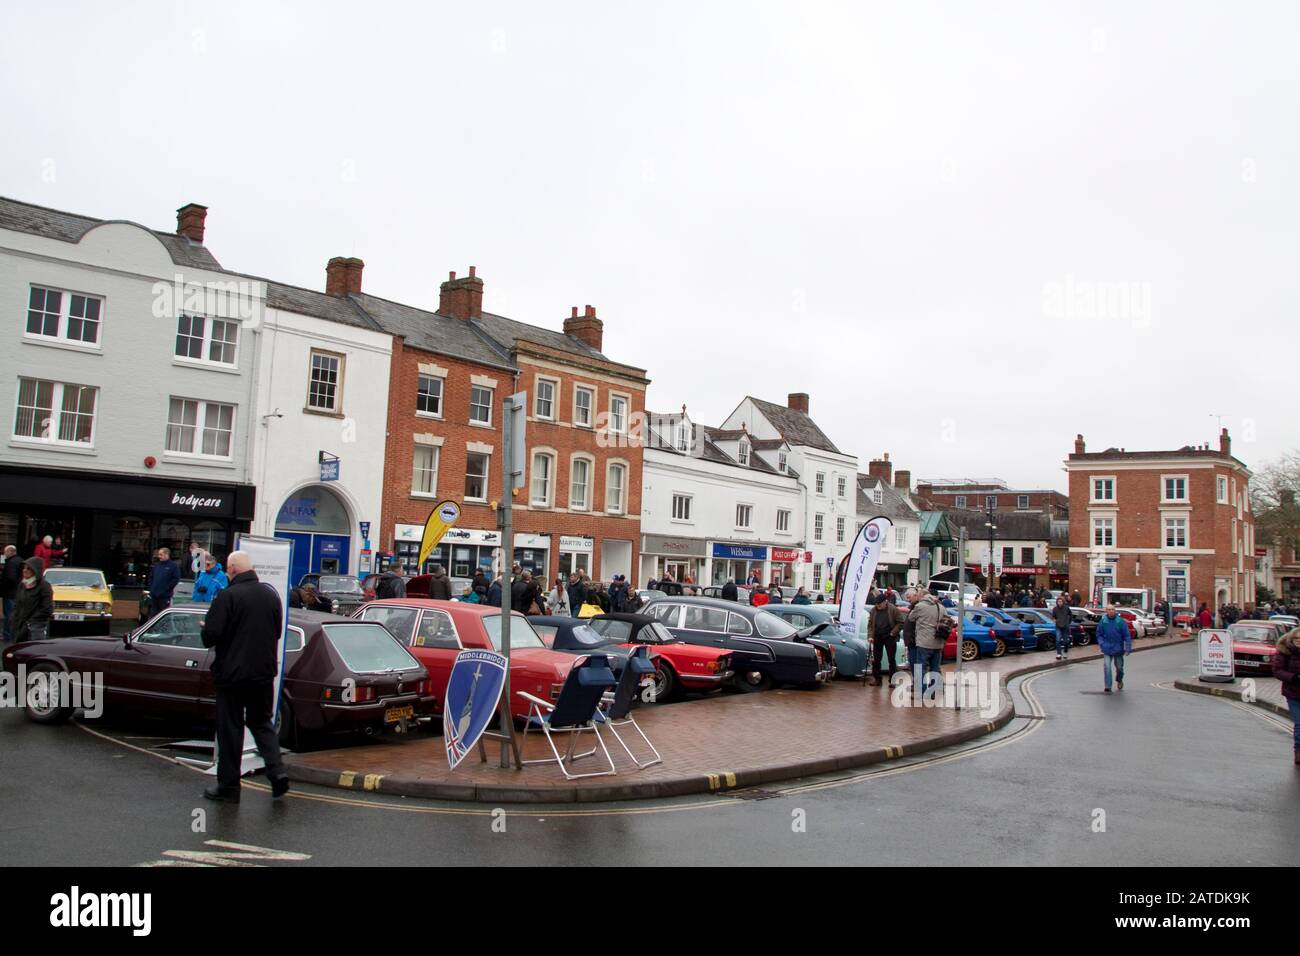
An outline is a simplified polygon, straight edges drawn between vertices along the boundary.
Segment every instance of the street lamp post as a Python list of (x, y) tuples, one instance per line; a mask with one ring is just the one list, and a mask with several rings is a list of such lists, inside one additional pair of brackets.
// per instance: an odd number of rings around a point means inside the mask
[(996, 525), (994, 522), (994, 510), (991, 503), (987, 503), (988, 517), (986, 524), (989, 536), (988, 566), (989, 588), (991, 591), (993, 583), (994, 555)]

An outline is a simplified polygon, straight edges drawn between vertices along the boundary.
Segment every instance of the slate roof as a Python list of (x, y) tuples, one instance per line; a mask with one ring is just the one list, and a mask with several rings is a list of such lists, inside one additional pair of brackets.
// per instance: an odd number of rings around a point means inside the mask
[[(857, 478), (857, 514), (867, 516), (884, 515), (894, 521), (919, 521), (919, 514), (907, 502), (898, 491), (889, 484), (874, 476), (858, 473)], [(872, 493), (878, 486), (882, 490), (882, 504), (875, 503)]]
[(348, 297), (336, 296), (262, 279), (266, 284), (266, 303), (268, 307), (324, 319), (374, 331), (384, 331), (368, 316)]
[(518, 340), (526, 340), (583, 357), (594, 358), (610, 361), (600, 352), (561, 332), (532, 325), (483, 311), (481, 317), (471, 320), (488, 336), (506, 349), (514, 348)]
[(351, 296), (382, 329), (390, 334), (403, 336), (410, 347), (504, 368), (513, 368), (505, 349), (485, 337), (467, 321), (398, 303), (365, 293)]
[(747, 396), (759, 412), (763, 414), (783, 438), (792, 446), (802, 445), (837, 454), (843, 454), (807, 414), (773, 403)]
[[(1051, 536), (1051, 521), (1045, 514), (1031, 512), (995, 512), (994, 519), (996, 526), (995, 536), (997, 540), (1016, 540), (1049, 541)], [(950, 509), (945, 511), (949, 524), (954, 528), (966, 527), (968, 538), (974, 540), (987, 540), (987, 512), (963, 509)]]
[[(102, 220), (27, 203), (0, 196), (0, 228), (76, 243), (91, 229), (106, 222), (126, 222), (126, 220)], [(160, 240), (175, 264), (186, 267), (224, 272), (220, 264), (205, 247), (182, 236), (141, 226)]]

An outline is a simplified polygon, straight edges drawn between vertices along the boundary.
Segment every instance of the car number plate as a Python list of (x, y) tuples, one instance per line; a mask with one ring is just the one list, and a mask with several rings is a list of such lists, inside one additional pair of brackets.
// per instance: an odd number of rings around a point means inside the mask
[(413, 718), (414, 714), (414, 706), (408, 706), (389, 708), (385, 710), (384, 719), (386, 723), (395, 723), (400, 720)]
[(57, 621), (80, 621), (84, 620), (84, 615), (73, 613), (55, 613), (52, 618)]

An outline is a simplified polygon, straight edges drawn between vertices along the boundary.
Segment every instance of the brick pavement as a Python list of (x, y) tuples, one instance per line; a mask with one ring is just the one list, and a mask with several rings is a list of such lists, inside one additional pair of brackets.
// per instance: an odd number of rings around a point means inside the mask
[[(862, 766), (965, 741), (991, 732), (1010, 721), (1015, 713), (1005, 693), (1005, 681), (1016, 674), (1059, 666), (1050, 652), (1031, 652), (965, 664), (967, 670), (1000, 673), (1003, 679), (1001, 699), (994, 717), (972, 710), (893, 707), (888, 689), (841, 681), (815, 690), (782, 689), (756, 694), (729, 694), (657, 707), (641, 707), (634, 713), (665, 761), (638, 771), (607, 733), (618, 775), (568, 781), (553, 763), (506, 771), (497, 766), (497, 744), (488, 744), (489, 762), (484, 764), (471, 754), (454, 773), (448, 770), (441, 736), (424, 730), (405, 737), (385, 736), (359, 745), (288, 757), (291, 779), (338, 787), (433, 798), (501, 803), (536, 802), (579, 802), (662, 797), (730, 789)], [(550, 754), (541, 735), (530, 731), (524, 757), (528, 759)], [(1137, 641), (1136, 651), (1188, 641), (1177, 635)], [(1071, 650), (1071, 662), (1099, 658), (1096, 646)], [(593, 769), (592, 758), (578, 762), (577, 770)], [(591, 746), (592, 735), (581, 738), (583, 750)], [(626, 732), (623, 737), (639, 753)]]

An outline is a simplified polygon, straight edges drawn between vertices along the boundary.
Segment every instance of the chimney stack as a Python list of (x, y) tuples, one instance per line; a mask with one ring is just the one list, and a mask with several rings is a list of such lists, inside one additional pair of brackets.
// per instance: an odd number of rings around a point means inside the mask
[(789, 409), (801, 412), (806, 415), (809, 414), (809, 397), (808, 393), (789, 393), (788, 397), (787, 406)]
[(183, 236), (200, 245), (203, 244), (207, 206), (191, 203), (177, 209), (177, 234)]
[(894, 485), (898, 489), (905, 492), (910, 492), (911, 482), (911, 473), (907, 470), (900, 470), (895, 473)]
[(1231, 441), (1227, 427), (1222, 427), (1219, 441), (1220, 443), (1220, 453), (1225, 456), (1231, 456)]
[(1074, 453), (1080, 455), (1085, 454), (1085, 443), (1082, 435), (1077, 433), (1074, 445)]
[(468, 277), (457, 279), (454, 271), (449, 273), (449, 279), (441, 284), (439, 307), (437, 311), (441, 314), (467, 321), (482, 316), (483, 280), (476, 276), (476, 267), (471, 266)]
[(893, 484), (892, 471), (892, 464), (889, 459), (889, 455), (886, 451), (881, 459), (876, 459), (869, 462), (869, 467), (868, 474), (881, 480), (887, 484)]
[(563, 331), (565, 335), (576, 339), (596, 351), (601, 353), (603, 344), (603, 322), (597, 317), (595, 308), (588, 303), (581, 318), (575, 305), (571, 310), (571, 316), (563, 322)]
[(326, 295), (341, 296), (352, 294), (360, 294), (362, 290), (362, 271), (365, 263), (360, 258), (334, 257), (327, 264)]

